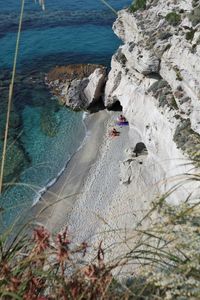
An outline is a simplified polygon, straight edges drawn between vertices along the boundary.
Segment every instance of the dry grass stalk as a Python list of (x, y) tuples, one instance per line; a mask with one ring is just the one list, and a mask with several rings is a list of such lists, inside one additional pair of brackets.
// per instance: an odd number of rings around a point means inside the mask
[(9, 88), (9, 93), (7, 111), (6, 123), (4, 141), (2, 155), (1, 167), (0, 176), (0, 194), (2, 193), (3, 185), (4, 168), (5, 166), (6, 154), (8, 138), (9, 124), (11, 108), (13, 95), (14, 85), (15, 78), (16, 72), (17, 59), (18, 55), (20, 38), (22, 25), (23, 16), (24, 12), (24, 8), (25, 0), (22, 0), (21, 6), (21, 10), (20, 15), (19, 24), (17, 36), (15, 52), (13, 66), (11, 81)]

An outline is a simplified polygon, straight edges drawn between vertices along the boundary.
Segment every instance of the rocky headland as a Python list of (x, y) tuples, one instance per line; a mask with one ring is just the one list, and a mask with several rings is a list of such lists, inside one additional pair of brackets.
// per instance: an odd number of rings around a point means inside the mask
[(57, 96), (62, 103), (74, 110), (91, 110), (96, 109), (103, 106), (103, 94), (107, 75), (105, 67), (101, 65), (89, 64), (76, 64), (74, 65), (70, 65), (58, 67), (55, 68), (48, 73), (46, 78), (46, 82), (50, 89), (52, 90), (53, 94)]

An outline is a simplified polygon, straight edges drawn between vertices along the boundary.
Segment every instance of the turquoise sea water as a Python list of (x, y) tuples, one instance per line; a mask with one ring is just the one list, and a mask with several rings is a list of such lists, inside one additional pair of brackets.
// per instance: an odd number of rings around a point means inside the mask
[[(1, 226), (6, 226), (14, 221), (17, 216), (21, 215), (23, 210), (31, 206), (39, 196), (39, 192), (43, 190), (55, 180), (66, 165), (70, 158), (81, 144), (85, 135), (85, 128), (83, 122), (83, 112), (75, 113), (59, 105), (46, 88), (43, 81), (46, 72), (57, 65), (76, 63), (102, 63), (109, 67), (111, 56), (120, 44), (111, 29), (115, 16), (101, 1), (89, 0), (82, 1), (76, 0), (46, 0), (46, 9), (44, 13), (39, 6), (32, 0), (26, 0), (24, 20), (20, 44), (20, 51), (18, 59), (16, 81), (11, 118), (5, 180), (6, 185), (0, 198), (1, 218)], [(21, 1), (11, 0), (6, 1), (0, 0), (0, 115), (0, 155), (2, 147), (8, 90), (13, 57), (20, 6)], [(110, 0), (109, 3), (116, 9), (120, 9), (130, 4), (130, 0)]]

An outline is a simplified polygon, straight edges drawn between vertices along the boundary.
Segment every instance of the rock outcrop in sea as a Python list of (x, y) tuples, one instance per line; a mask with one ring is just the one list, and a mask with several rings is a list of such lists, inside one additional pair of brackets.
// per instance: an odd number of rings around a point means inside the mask
[[(151, 188), (156, 186), (159, 192), (166, 192), (177, 183), (177, 176), (191, 171), (192, 166), (187, 164), (191, 158), (195, 166), (199, 165), (200, 155), (200, 26), (200, 8), (199, 1), (190, 0), (186, 1), (182, 0), (178, 1), (147, 0), (145, 5), (140, 9), (136, 10), (134, 4), (128, 9), (120, 11), (117, 19), (113, 26), (113, 30), (123, 42), (112, 59), (111, 68), (105, 90), (105, 107), (111, 107), (114, 103), (119, 102), (130, 125), (129, 135), (133, 147), (140, 143), (144, 143), (148, 152), (143, 159), (145, 166), (140, 172), (140, 181), (144, 180), (146, 170), (153, 172), (146, 185)], [(122, 180), (134, 185), (134, 176), (135, 164), (133, 159), (127, 159), (121, 164)], [(173, 194), (172, 203), (178, 203), (186, 198), (194, 188), (194, 182), (186, 187), (181, 185), (178, 192)], [(128, 169), (129, 176), (124, 176)]]
[(55, 95), (67, 106), (75, 110), (91, 110), (95, 109), (99, 106), (103, 105), (102, 97), (103, 95), (106, 79), (106, 69), (103, 65), (87, 64), (79, 64), (75, 65), (72, 65), (57, 67), (52, 70), (47, 74), (46, 81), (48, 85)]

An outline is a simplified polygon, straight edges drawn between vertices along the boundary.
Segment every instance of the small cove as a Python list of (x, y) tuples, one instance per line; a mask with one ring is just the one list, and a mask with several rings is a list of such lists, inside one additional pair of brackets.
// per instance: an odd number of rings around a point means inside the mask
[[(56, 99), (51, 95), (44, 84), (45, 72), (58, 65), (77, 63), (100, 63), (109, 66), (112, 55), (121, 43), (114, 34), (111, 27), (115, 17), (100, 1), (53, 1), (47, 3), (46, 11), (42, 12), (33, 1), (27, 1), (26, 6), (25, 21), (21, 38), (17, 69), (17, 73), (11, 118), (11, 123), (9, 135), (9, 148), (7, 159), (6, 181), (8, 185), (5, 191), (0, 198), (0, 206), (5, 210), (1, 217), (1, 226), (6, 227), (14, 221), (26, 208), (31, 206), (39, 197), (39, 191), (43, 191), (56, 180), (71, 157), (80, 146), (86, 133), (83, 124), (83, 112), (75, 113), (64, 107), (60, 106)], [(1, 16), (0, 43), (0, 81), (1, 93), (0, 112), (1, 116), (0, 133), (1, 137), (0, 144), (0, 154), (2, 149), (4, 126), (9, 82), (16, 36), (17, 12), (19, 12), (19, 5), (14, 0), (6, 2), (0, 1)], [(109, 1), (117, 9), (129, 4), (129, 1)], [(3, 27), (3, 19), (5, 24), (6, 31)]]

